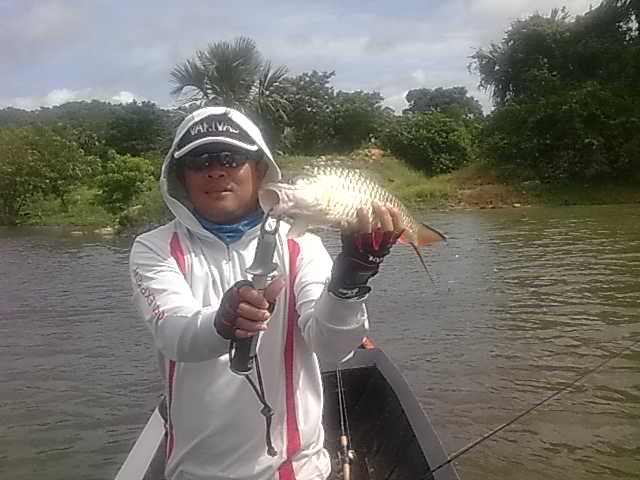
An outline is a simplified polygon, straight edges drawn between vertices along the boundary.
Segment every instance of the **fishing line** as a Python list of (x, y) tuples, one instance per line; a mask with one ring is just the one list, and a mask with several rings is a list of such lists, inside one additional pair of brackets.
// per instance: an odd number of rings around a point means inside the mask
[(638, 344), (640, 343), (640, 339), (638, 339), (612, 356), (610, 356), (569, 383), (560, 389), (554, 392), (521, 413), (512, 419), (500, 425), (476, 440), (467, 445), (448, 457), (447, 460), (430, 470), (427, 475), (420, 480), (432, 479), (434, 473), (452, 462), (478, 445), (492, 437), (499, 432), (517, 421), (531, 412), (554, 398), (575, 385), (585, 378), (603, 367), (608, 363), (618, 358)]

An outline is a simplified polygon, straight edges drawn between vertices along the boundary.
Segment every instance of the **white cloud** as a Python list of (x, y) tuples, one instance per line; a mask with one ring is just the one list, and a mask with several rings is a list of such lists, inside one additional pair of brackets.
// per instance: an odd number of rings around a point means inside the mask
[(402, 91), (401, 93), (390, 95), (385, 96), (385, 99), (383, 103), (386, 106), (393, 108), (398, 114), (402, 112), (402, 110), (408, 107), (408, 105), (405, 98), (407, 91)]
[(118, 94), (111, 97), (111, 100), (116, 103), (130, 103), (134, 101), (135, 100), (139, 100), (132, 92), (126, 91), (122, 91), (118, 93)]
[(128, 91), (122, 91), (115, 93), (93, 88), (87, 88), (75, 90), (63, 88), (53, 90), (42, 96), (31, 96), (7, 98), (0, 97), (0, 108), (9, 107), (31, 110), (41, 107), (51, 107), (73, 101), (81, 101), (100, 100), (111, 103), (129, 103), (135, 100), (141, 101), (146, 99)]
[(63, 89), (57, 89), (53, 90), (46, 95), (44, 99), (44, 106), (53, 106), (62, 104), (71, 101), (78, 99), (84, 92), (84, 95), (91, 95), (91, 90), (87, 89), (84, 91), (73, 91), (64, 87)]

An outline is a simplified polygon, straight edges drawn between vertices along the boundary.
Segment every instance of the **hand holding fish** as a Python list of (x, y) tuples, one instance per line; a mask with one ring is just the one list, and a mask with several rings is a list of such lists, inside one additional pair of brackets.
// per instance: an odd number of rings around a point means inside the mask
[[(342, 251), (335, 260), (328, 289), (333, 294), (342, 299), (360, 298), (367, 294), (371, 289), (367, 284), (370, 279), (377, 274), (380, 265), (404, 231), (404, 226), (398, 210), (390, 205), (384, 205), (374, 200), (371, 205), (371, 209), (362, 207), (357, 210), (355, 222), (350, 223), (341, 233)], [(373, 218), (369, 214), (371, 210)]]

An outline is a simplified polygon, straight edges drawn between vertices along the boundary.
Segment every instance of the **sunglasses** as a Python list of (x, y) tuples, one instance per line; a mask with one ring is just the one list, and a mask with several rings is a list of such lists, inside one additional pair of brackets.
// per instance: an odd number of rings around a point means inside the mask
[(189, 155), (184, 157), (184, 164), (186, 169), (200, 171), (216, 166), (227, 168), (239, 168), (255, 157), (251, 154), (238, 152), (209, 152), (197, 155)]

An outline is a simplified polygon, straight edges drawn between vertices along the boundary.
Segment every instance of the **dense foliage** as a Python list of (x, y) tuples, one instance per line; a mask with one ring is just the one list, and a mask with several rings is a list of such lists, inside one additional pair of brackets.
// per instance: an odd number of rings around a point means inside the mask
[(97, 167), (96, 159), (92, 157), (85, 157), (81, 148), (74, 142), (71, 129), (65, 128), (55, 128), (39, 125), (29, 127), (10, 127), (0, 129), (0, 219), (4, 224), (18, 222), (31, 202), (49, 195), (60, 201), (64, 207), (66, 198), (73, 188), (80, 185)]
[[(492, 92), (495, 110), (485, 118), (480, 105), (462, 86), (412, 89), (405, 94), (408, 106), (399, 116), (383, 104), (383, 97), (376, 91), (338, 91), (331, 85), (336, 72), (312, 71), (289, 76), (286, 66), (275, 67), (259, 53), (254, 41), (245, 37), (210, 44), (173, 68), (171, 78), (180, 107), (164, 110), (149, 101), (115, 105), (98, 101), (74, 102), (30, 112), (10, 107), (0, 110), (0, 224), (19, 223), (54, 212), (89, 211), (130, 225), (137, 210), (161, 212), (157, 181), (162, 158), (170, 146), (176, 126), (188, 113), (201, 105), (227, 105), (241, 109), (261, 126), (273, 151), (297, 154), (345, 153), (374, 143), (427, 174), (447, 173), (480, 159), (514, 181), (535, 179), (547, 183), (571, 182), (575, 184), (640, 179), (640, 37), (639, 32), (640, 0), (606, 0), (582, 16), (570, 17), (565, 10), (554, 10), (547, 16), (536, 14), (512, 23), (501, 42), (476, 50), (470, 63), (480, 76), (480, 86)], [(92, 206), (84, 210), (73, 202)]]
[(290, 107), (286, 124), (286, 133), (280, 146), (282, 150), (298, 153), (319, 153), (351, 151), (369, 142), (379, 131), (387, 117), (391, 115), (390, 111), (382, 106), (383, 97), (377, 92), (368, 92), (360, 90), (353, 92), (335, 91), (329, 82), (336, 72), (314, 72), (306, 72), (288, 80), (286, 96)]
[(470, 162), (474, 155), (475, 139), (470, 129), (461, 121), (439, 112), (430, 112), (406, 115), (391, 122), (381, 136), (381, 144), (392, 153), (405, 161), (415, 168), (430, 174), (448, 173)]
[(481, 76), (481, 86), (491, 90), (496, 108), (488, 120), (483, 137), (486, 155), (502, 172), (515, 179), (534, 179), (546, 182), (589, 181), (619, 178), (637, 174), (639, 165), (640, 97), (640, 40), (638, 33), (639, 1), (604, 0), (598, 7), (572, 20), (565, 10), (554, 10), (548, 18), (537, 14), (513, 24), (500, 44), (493, 44), (488, 50), (480, 49), (472, 56), (473, 64)]
[(409, 90), (405, 97), (410, 106), (402, 112), (405, 114), (412, 113), (418, 113), (439, 112), (444, 113), (451, 117), (479, 120), (483, 118), (482, 108), (479, 102), (474, 98), (468, 95), (466, 87), (458, 86), (459, 87), (445, 88), (439, 87), (435, 89), (424, 88)]
[(151, 190), (155, 183), (155, 168), (151, 161), (145, 158), (128, 155), (120, 155), (110, 149), (102, 170), (97, 176), (95, 182), (99, 190), (95, 199), (110, 213), (116, 214), (127, 209), (135, 198), (146, 190)]
[(630, 97), (623, 97), (596, 82), (592, 82), (564, 92), (539, 98), (534, 101), (518, 100), (511, 101), (494, 112), (484, 132), (485, 149), (503, 174), (512, 179), (535, 179), (546, 183), (553, 182), (599, 181), (603, 179), (623, 179), (640, 173), (640, 102)]

